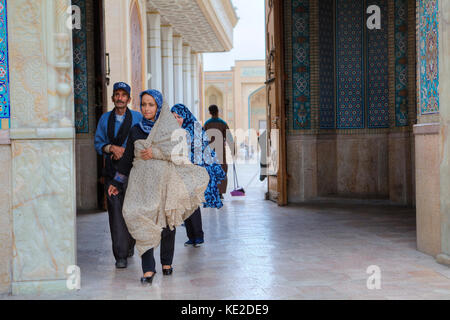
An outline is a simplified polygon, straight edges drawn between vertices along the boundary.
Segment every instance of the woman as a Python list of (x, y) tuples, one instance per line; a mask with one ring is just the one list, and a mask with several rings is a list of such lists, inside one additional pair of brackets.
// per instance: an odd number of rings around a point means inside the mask
[[(214, 151), (208, 146), (209, 140), (204, 129), (187, 107), (181, 104), (175, 104), (171, 110), (179, 125), (189, 133), (188, 137), (188, 145), (190, 145), (190, 161), (194, 164), (206, 168), (210, 178), (208, 186), (205, 192), (205, 200), (203, 207), (217, 208), (219, 209), (223, 206), (220, 195), (218, 184), (225, 179), (226, 174), (222, 168), (218, 163)], [(200, 206), (195, 211), (185, 222), (186, 229), (188, 240), (185, 244), (185, 246), (193, 245), (195, 247), (201, 246), (204, 242), (204, 234), (202, 228), (202, 224)]]
[(128, 228), (136, 242), (136, 247), (142, 259), (143, 276), (140, 282), (144, 284), (151, 284), (156, 271), (153, 251), (161, 242), (161, 262), (164, 275), (170, 275), (173, 271), (172, 264), (174, 252), (175, 228), (191, 215), (198, 205), (204, 201), (204, 192), (207, 186), (209, 178), (206, 170), (190, 163), (186, 155), (173, 152), (177, 145), (171, 139), (173, 132), (180, 129), (178, 124), (171, 114), (168, 106), (164, 103), (161, 93), (156, 90), (147, 90), (140, 94), (141, 103), (142, 121), (131, 129), (129, 135), (125, 152), (118, 166), (118, 172), (115, 177), (113, 184), (108, 191), (111, 195), (116, 193), (128, 179), (128, 185), (125, 197), (123, 211), (124, 218)]

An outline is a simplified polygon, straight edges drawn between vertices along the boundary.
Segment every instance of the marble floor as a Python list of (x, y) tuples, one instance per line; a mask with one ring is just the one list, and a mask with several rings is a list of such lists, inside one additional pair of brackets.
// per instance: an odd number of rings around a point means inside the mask
[[(413, 210), (376, 200), (324, 199), (306, 204), (281, 207), (264, 199), (267, 184), (258, 180), (258, 168), (251, 165), (239, 165), (238, 170), (242, 184), (248, 190), (245, 198), (233, 198), (227, 194), (224, 208), (220, 210), (205, 209), (202, 214), (205, 234), (205, 244), (202, 248), (183, 247), (186, 236), (184, 227), (178, 227), (177, 233), (173, 276), (162, 276), (158, 259), (158, 272), (151, 287), (142, 287), (139, 281), (141, 274), (140, 258), (136, 255), (130, 259), (128, 269), (115, 270), (112, 254), (107, 213), (80, 213), (77, 220), (78, 232), (78, 264), (81, 269), (81, 290), (62, 294), (26, 297), (6, 297), (6, 299), (235, 299), (450, 299), (450, 268), (436, 263), (433, 257), (423, 254), (416, 250), (415, 223), (415, 214)], [(372, 290), (367, 289), (367, 268), (373, 265), (378, 266), (381, 272), (381, 288)], [(159, 258), (159, 248), (155, 256)]]

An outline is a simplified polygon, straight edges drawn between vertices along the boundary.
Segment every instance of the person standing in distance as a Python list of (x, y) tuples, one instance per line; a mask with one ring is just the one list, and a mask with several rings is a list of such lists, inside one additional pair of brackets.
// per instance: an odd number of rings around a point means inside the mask
[[(112, 101), (115, 106), (113, 110), (102, 115), (99, 121), (96, 132), (94, 142), (97, 153), (103, 156), (105, 160), (105, 167), (102, 173), (105, 180), (105, 188), (108, 189), (116, 173), (118, 162), (123, 156), (130, 128), (142, 121), (142, 114), (127, 107), (131, 100), (131, 89), (129, 85), (123, 82), (114, 83)], [(122, 210), (126, 189), (126, 184), (122, 191), (116, 195), (109, 195), (107, 192), (107, 204), (112, 242), (113, 253), (116, 260), (115, 264), (116, 268), (127, 268), (127, 258), (133, 256), (134, 252), (135, 241), (130, 234), (123, 217)]]
[[(207, 133), (211, 129), (216, 129), (220, 131), (223, 139), (223, 150), (214, 150), (222, 167), (226, 175), (228, 171), (228, 166), (226, 158), (226, 144), (228, 144), (231, 150), (231, 154), (234, 155), (234, 142), (227, 123), (219, 117), (219, 110), (217, 105), (209, 105), (209, 111), (212, 117), (207, 121), (205, 122), (204, 127)], [(225, 175), (225, 179), (221, 181), (218, 186), (220, 194), (221, 199), (223, 199), (223, 194), (225, 194), (227, 189), (227, 178)], [(214, 142), (215, 138), (213, 134), (208, 134), (211, 139), (210, 144)]]

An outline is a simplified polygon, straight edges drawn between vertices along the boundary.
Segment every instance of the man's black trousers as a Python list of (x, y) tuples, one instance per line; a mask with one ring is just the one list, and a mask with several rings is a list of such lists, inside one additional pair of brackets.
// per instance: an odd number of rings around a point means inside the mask
[(111, 180), (107, 180), (106, 187), (107, 201), (107, 205), (109, 217), (109, 222), (111, 234), (112, 242), (112, 247), (114, 256), (116, 260), (122, 259), (126, 259), (130, 253), (134, 250), (135, 241), (130, 234), (128, 230), (122, 213), (122, 209), (125, 196), (126, 187), (127, 185), (125, 183), (123, 190), (120, 191), (118, 195), (114, 196), (108, 196), (108, 189), (110, 185)]

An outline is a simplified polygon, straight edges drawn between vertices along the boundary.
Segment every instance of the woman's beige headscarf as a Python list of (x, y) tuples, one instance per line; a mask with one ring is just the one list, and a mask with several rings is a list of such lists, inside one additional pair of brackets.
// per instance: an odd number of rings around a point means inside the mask
[[(160, 242), (162, 229), (168, 227), (172, 230), (183, 223), (205, 200), (204, 193), (209, 181), (209, 176), (205, 168), (192, 164), (189, 160), (188, 155), (182, 152), (182, 148), (175, 147), (181, 142), (174, 142), (171, 138), (174, 131), (181, 128), (172, 114), (168, 105), (164, 103), (158, 119), (146, 140), (135, 140), (135, 158), (128, 182), (123, 208), (123, 215), (129, 231), (136, 241), (136, 248), (141, 256), (149, 249), (157, 247)], [(141, 151), (152, 146), (153, 160), (144, 160), (140, 158)], [(175, 153), (178, 148), (180, 152)]]

